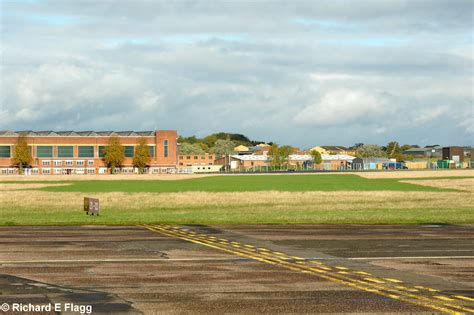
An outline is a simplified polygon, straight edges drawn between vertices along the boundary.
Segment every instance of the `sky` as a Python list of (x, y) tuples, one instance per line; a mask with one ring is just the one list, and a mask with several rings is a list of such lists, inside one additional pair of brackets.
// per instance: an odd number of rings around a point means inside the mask
[(473, 58), (474, 0), (427, 0), (229, 1), (123, 1), (94, 0), (60, 1), (30, 0), (18, 1), (0, 0), (0, 130), (135, 130), (176, 129), (180, 135), (202, 136), (221, 131), (245, 134), (250, 138), (307, 148), (317, 145), (352, 145), (356, 143), (385, 144), (392, 140), (410, 144), (474, 145)]

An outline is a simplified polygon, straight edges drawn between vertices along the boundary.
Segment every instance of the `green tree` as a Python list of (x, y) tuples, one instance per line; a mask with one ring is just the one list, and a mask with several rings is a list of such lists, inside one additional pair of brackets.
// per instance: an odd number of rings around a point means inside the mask
[(312, 157), (313, 161), (313, 168), (314, 166), (315, 165), (320, 165), (322, 162), (322, 158), (320, 152), (316, 150), (312, 150), (310, 153)]
[(14, 147), (14, 152), (12, 160), (14, 165), (17, 165), (19, 168), (19, 173), (22, 174), (24, 173), (24, 166), (27, 166), (31, 164), (32, 160), (31, 152), (30, 151), (27, 144), (27, 139), (26, 135), (22, 134), (20, 134)]
[(376, 145), (368, 144), (364, 144), (356, 149), (356, 157), (362, 158), (375, 157), (386, 157), (385, 153), (380, 146)]
[(388, 158), (395, 158), (400, 155), (402, 151), (401, 150), (399, 143), (395, 141), (392, 141), (388, 143), (386, 147), (386, 154)]
[(111, 169), (112, 174), (114, 174), (116, 167), (120, 167), (122, 165), (125, 158), (124, 147), (120, 142), (119, 137), (115, 136), (110, 137), (107, 145), (104, 151), (104, 161)]
[(179, 154), (184, 155), (197, 155), (204, 154), (205, 152), (202, 148), (200, 144), (196, 143), (194, 144), (188, 143), (184, 142), (186, 143), (180, 143), (179, 148)]
[(234, 152), (235, 143), (231, 140), (228, 138), (226, 139), (220, 139), (216, 140), (214, 147), (211, 148), (210, 151), (218, 156), (228, 155)]
[(280, 147), (279, 145), (274, 143), (271, 147), (268, 153), (269, 158), (270, 157), (271, 161), (271, 165), (277, 168), (281, 168), (283, 166), (288, 164), (289, 155), (293, 152), (293, 148), (289, 145), (285, 145)]
[(146, 140), (145, 138), (140, 138), (138, 141), (138, 145), (136, 146), (134, 155), (133, 160), (133, 165), (139, 169), (139, 173), (142, 174), (144, 171), (145, 167), (147, 167), (150, 163), (151, 159), (149, 150), (149, 146), (147, 145)]

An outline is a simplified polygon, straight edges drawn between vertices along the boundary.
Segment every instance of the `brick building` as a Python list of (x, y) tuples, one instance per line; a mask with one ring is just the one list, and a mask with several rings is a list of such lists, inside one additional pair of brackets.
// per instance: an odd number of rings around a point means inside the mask
[(208, 165), (214, 165), (215, 159), (215, 155), (206, 153), (204, 154), (196, 155), (190, 154), (186, 155), (180, 154), (178, 156), (178, 165), (179, 167), (183, 167), (197, 165), (203, 166)]
[(27, 172), (33, 174), (101, 174), (109, 172), (103, 160), (104, 156), (104, 150), (111, 136), (118, 136), (125, 149), (125, 160), (121, 172), (126, 173), (134, 172), (132, 162), (135, 148), (140, 138), (144, 138), (149, 147), (151, 158), (149, 173), (165, 173), (175, 171), (177, 166), (177, 132), (173, 130), (158, 130), (141, 132), (127, 131), (120, 132), (108, 131), (85, 131), (81, 132), (69, 131), (23, 131), (19, 132), (7, 131), (0, 131), (0, 174), (14, 174), (18, 172), (17, 168), (12, 165), (12, 159), (14, 147), (20, 134), (25, 134), (33, 158), (32, 167)]

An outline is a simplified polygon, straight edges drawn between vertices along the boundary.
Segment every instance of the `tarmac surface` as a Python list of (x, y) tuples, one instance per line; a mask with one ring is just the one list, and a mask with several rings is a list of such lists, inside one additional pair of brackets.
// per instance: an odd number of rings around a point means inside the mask
[(190, 225), (186, 226), (151, 225), (145, 226), (0, 227), (0, 304), (25, 303), (74, 303), (78, 305), (92, 305), (93, 313), (135, 314), (186, 313), (335, 313), (383, 314), (404, 313), (418, 314), (474, 313), (474, 226), (451, 226), (441, 225), (417, 226), (306, 225), (248, 225), (216, 226)]

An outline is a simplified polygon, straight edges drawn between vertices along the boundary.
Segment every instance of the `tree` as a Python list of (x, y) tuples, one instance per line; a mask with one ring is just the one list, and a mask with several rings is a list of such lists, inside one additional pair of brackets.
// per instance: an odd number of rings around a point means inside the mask
[(235, 147), (235, 143), (228, 138), (224, 140), (220, 139), (216, 140), (214, 147), (211, 148), (210, 151), (218, 156), (227, 155), (233, 153), (234, 147)]
[(278, 144), (272, 144), (272, 145), (268, 153), (268, 157), (269, 155), (271, 159), (271, 165), (275, 167), (279, 168), (284, 165), (287, 165), (289, 156), (293, 151), (292, 147), (287, 145), (279, 147)]
[(32, 160), (31, 152), (30, 151), (27, 144), (27, 139), (26, 135), (22, 134), (20, 134), (14, 147), (14, 152), (12, 160), (14, 165), (18, 165), (19, 169), (19, 173), (22, 174), (24, 173), (24, 166), (27, 166), (31, 164)]
[(193, 144), (189, 143), (180, 143), (179, 148), (179, 154), (184, 155), (197, 155), (204, 154), (205, 152), (201, 146), (201, 145), (197, 143)]
[(399, 143), (395, 141), (392, 141), (388, 143), (386, 147), (386, 154), (388, 158), (395, 158), (401, 154), (401, 149)]
[(312, 150), (310, 153), (312, 157), (313, 161), (313, 165), (318, 165), (322, 163), (322, 158), (320, 152), (316, 150)]
[(108, 144), (106, 147), (104, 151), (104, 160), (107, 165), (111, 168), (112, 174), (116, 172), (115, 171), (116, 167), (120, 167), (122, 165), (125, 158), (124, 148), (122, 144), (121, 145), (120, 140), (117, 136), (113, 136), (109, 138), (109, 140)]
[(139, 169), (139, 173), (142, 174), (146, 166), (148, 166), (151, 160), (149, 149), (149, 147), (146, 142), (146, 138), (140, 138), (138, 141), (138, 145), (136, 146), (134, 155), (133, 160), (133, 165)]
[(375, 157), (386, 157), (385, 153), (380, 146), (376, 145), (369, 144), (365, 144), (356, 149), (356, 157), (362, 158)]

